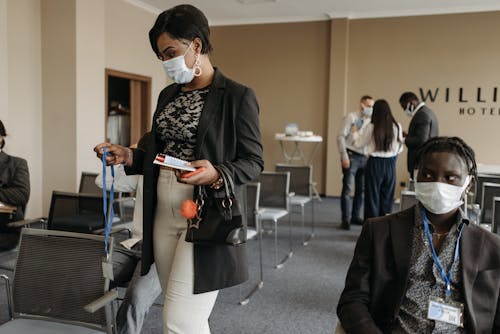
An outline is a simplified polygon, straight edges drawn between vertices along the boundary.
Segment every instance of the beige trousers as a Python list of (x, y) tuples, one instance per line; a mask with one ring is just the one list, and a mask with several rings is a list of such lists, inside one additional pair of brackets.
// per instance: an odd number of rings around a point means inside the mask
[(216, 300), (218, 291), (214, 291), (201, 294), (193, 294), (194, 278), (193, 244), (187, 242), (184, 240), (187, 227), (186, 220), (180, 213), (181, 204), (183, 200), (192, 198), (194, 186), (178, 183), (174, 173), (168, 170), (161, 170), (158, 181), (157, 188), (158, 196), (153, 235), (155, 261), (164, 296), (163, 323), (163, 332), (170, 334), (210, 334), (208, 319)]

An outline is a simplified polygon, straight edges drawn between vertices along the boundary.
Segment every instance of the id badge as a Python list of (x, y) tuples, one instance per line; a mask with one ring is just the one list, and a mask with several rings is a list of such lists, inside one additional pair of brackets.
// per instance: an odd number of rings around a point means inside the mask
[(105, 257), (103, 257), (102, 264), (103, 277), (107, 278), (111, 280), (114, 280), (113, 270), (113, 266), (111, 262)]
[(446, 301), (441, 298), (431, 296), (429, 299), (429, 304), (427, 318), (431, 320), (439, 321), (454, 325), (458, 327), (463, 327), (464, 313), (464, 306), (462, 303), (451, 301)]

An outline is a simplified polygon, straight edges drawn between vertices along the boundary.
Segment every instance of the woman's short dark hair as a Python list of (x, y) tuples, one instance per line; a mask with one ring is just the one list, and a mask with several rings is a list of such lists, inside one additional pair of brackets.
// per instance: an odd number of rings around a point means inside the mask
[(151, 46), (154, 52), (158, 54), (157, 40), (161, 34), (166, 33), (174, 39), (183, 39), (193, 41), (197, 36), (202, 42), (202, 48), (201, 53), (206, 54), (212, 51), (212, 46), (210, 42), (210, 31), (207, 18), (199, 9), (191, 5), (183, 4), (171, 8), (161, 13), (156, 20), (154, 25), (149, 32), (149, 37)]
[[(2, 121), (0, 119), (0, 136), (4, 137), (7, 136), (6, 132), (5, 127)], [(0, 149), (4, 149), (3, 148), (5, 144), (5, 138), (3, 138), (1, 143), (0, 145)]]

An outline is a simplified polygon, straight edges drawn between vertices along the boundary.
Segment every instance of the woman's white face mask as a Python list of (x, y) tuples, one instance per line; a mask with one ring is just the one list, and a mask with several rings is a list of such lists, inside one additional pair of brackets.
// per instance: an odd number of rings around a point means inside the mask
[(192, 41), (183, 55), (167, 60), (162, 62), (164, 69), (168, 77), (172, 79), (176, 83), (181, 84), (185, 84), (191, 82), (195, 75), (195, 68), (189, 68), (186, 64), (185, 60), (185, 56), (190, 49), (191, 51)]
[(447, 213), (457, 208), (463, 204), (462, 196), (471, 179), (470, 175), (467, 175), (464, 183), (462, 186), (458, 186), (440, 182), (415, 182), (415, 189), (416, 197), (429, 212), (436, 214), (442, 214)]

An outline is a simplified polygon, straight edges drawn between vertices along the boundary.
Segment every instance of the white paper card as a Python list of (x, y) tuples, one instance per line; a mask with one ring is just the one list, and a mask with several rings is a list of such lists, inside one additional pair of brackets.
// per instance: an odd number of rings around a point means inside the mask
[(156, 164), (169, 167), (175, 169), (190, 171), (193, 171), (197, 168), (190, 166), (187, 165), (188, 161), (187, 161), (163, 154), (159, 153), (161, 154), (157, 154), (153, 163)]

